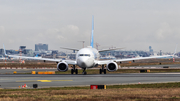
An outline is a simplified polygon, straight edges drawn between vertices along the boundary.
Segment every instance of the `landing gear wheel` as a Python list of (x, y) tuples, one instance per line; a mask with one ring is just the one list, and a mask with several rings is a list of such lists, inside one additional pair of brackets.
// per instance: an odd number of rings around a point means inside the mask
[(72, 70), (71, 68), (71, 74), (75, 73), (74, 72), (73, 68)]
[(103, 71), (105, 75), (106, 73), (106, 69), (104, 69), (104, 65), (102, 65), (102, 69), (100, 69), (100, 73), (101, 75)]
[(106, 74), (106, 69), (104, 69), (104, 74)]
[(100, 69), (100, 74), (102, 74), (102, 69)]
[(86, 69), (87, 68), (83, 69), (83, 73), (81, 74), (85, 75), (88, 73), (86, 73)]
[(75, 73), (78, 74), (78, 69), (75, 69)]
[(84, 73), (83, 71), (83, 75), (86, 75), (87, 74), (86, 70)]

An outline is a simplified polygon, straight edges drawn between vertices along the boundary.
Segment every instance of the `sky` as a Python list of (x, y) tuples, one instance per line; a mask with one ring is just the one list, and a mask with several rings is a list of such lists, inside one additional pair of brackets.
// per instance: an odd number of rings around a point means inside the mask
[[(180, 45), (180, 2), (179, 0), (0, 0), (0, 43), (3, 49), (3, 42), (7, 50), (8, 49), (19, 49), (19, 46), (25, 45), (28, 49), (35, 49), (35, 44), (41, 43), (48, 44), (50, 50), (61, 50), (60, 47), (82, 48), (82, 42), (78, 41), (85, 41), (85, 46), (89, 46), (92, 26), (92, 15), (94, 15), (94, 42), (100, 44), (99, 49), (105, 49), (111, 47), (125, 47), (125, 50), (148, 50), (150, 45), (155, 51), (174, 52), (176, 44)], [(180, 49), (177, 48), (177, 51), (180, 51)]]

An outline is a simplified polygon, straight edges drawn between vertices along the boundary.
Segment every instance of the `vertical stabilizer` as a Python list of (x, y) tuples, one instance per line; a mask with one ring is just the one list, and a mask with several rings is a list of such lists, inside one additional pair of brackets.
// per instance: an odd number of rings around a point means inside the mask
[(91, 40), (91, 45), (92, 49), (94, 45), (94, 39), (93, 35), (94, 29), (94, 16), (92, 16), (92, 27)]
[(5, 56), (7, 56), (4, 44), (3, 43), (4, 52)]

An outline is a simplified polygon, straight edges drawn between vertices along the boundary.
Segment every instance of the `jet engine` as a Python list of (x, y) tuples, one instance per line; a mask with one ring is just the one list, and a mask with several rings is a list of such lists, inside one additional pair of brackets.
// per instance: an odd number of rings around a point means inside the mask
[(111, 72), (116, 71), (118, 68), (118, 66), (116, 62), (111, 62), (106, 65), (108, 71)]
[(68, 70), (68, 64), (65, 62), (59, 62), (57, 65), (57, 70), (60, 71), (64, 72)]

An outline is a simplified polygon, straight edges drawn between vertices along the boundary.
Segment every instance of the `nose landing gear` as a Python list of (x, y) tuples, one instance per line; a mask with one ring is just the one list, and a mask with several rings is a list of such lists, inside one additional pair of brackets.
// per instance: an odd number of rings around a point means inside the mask
[(104, 65), (102, 65), (102, 69), (100, 69), (100, 73), (101, 75), (103, 71), (105, 75), (106, 73), (106, 69), (104, 69)]
[(74, 69), (71, 69), (71, 73), (72, 75), (75, 71), (75, 74), (78, 74), (78, 69), (75, 69), (75, 65), (74, 64), (72, 68)]
[(87, 74), (86, 69), (87, 68), (84, 68), (82, 74), (85, 75)]

